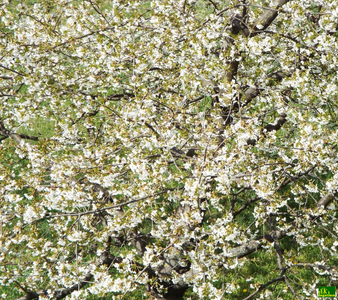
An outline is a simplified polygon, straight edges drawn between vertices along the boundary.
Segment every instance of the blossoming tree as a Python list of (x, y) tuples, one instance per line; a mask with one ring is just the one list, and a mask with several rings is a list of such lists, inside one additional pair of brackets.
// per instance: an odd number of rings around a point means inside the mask
[(81, 0), (38, 1), (24, 4), (6, 0), (0, 4), (0, 224), (0, 282), (6, 299), (200, 299), (311, 298), (319, 285), (333, 285), (338, 278), (338, 228), (336, 207), (338, 180), (337, 140), (338, 136), (337, 109), (338, 2), (334, 0), (263, 1), (235, 0), (164, 0), (134, 1), (114, 0), (109, 3)]

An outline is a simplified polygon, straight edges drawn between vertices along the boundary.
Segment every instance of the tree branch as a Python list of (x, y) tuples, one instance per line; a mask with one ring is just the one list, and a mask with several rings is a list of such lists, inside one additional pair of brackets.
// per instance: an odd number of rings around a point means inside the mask
[[(73, 292), (81, 289), (86, 285), (93, 279), (93, 275), (89, 272), (84, 278), (82, 278), (80, 282), (69, 287), (59, 290), (54, 291), (52, 294), (52, 299), (57, 299), (57, 300), (65, 298)], [(121, 258), (117, 257), (114, 256), (107, 251), (104, 251), (99, 258), (97, 263), (95, 265), (100, 266), (105, 265), (109, 267), (114, 261), (121, 262), (122, 260)], [(48, 290), (40, 290), (42, 291), (34, 292), (30, 292), (26, 295), (16, 299), (17, 300), (28, 300), (39, 299), (40, 294), (41, 295), (48, 296)]]
[[(257, 18), (254, 22), (255, 29), (262, 30), (266, 29), (275, 19), (278, 15), (279, 11), (275, 10), (268, 9), (264, 11), (261, 16)], [(291, 0), (276, 0), (274, 1), (273, 1), (275, 5), (275, 8), (278, 9)]]
[(247, 297), (242, 300), (248, 300), (252, 298), (257, 294), (263, 290), (270, 285), (276, 282), (283, 281), (285, 280), (285, 277), (283, 276), (276, 278), (270, 281), (265, 284), (261, 285), (255, 292), (251, 294)]

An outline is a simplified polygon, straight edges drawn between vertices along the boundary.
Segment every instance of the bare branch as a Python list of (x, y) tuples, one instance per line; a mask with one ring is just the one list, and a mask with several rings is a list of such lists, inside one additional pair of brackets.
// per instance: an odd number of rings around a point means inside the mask
[(12, 69), (6, 67), (0, 64), (0, 67), (7, 70), (15, 73), (21, 76), (26, 76), (24, 74)]

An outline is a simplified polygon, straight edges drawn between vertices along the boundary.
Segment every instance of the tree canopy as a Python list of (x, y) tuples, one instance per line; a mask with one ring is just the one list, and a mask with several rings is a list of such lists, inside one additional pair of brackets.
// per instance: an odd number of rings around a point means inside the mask
[(338, 232), (337, 213), (338, 163), (337, 154), (338, 122), (337, 114), (338, 2), (334, 0), (263, 1), (211, 0), (113, 0), (109, 2), (90, 0), (24, 1), (4, 0), (0, 6), (0, 279), (4, 299), (266, 299), (313, 299), (319, 285), (334, 285), (338, 280)]

